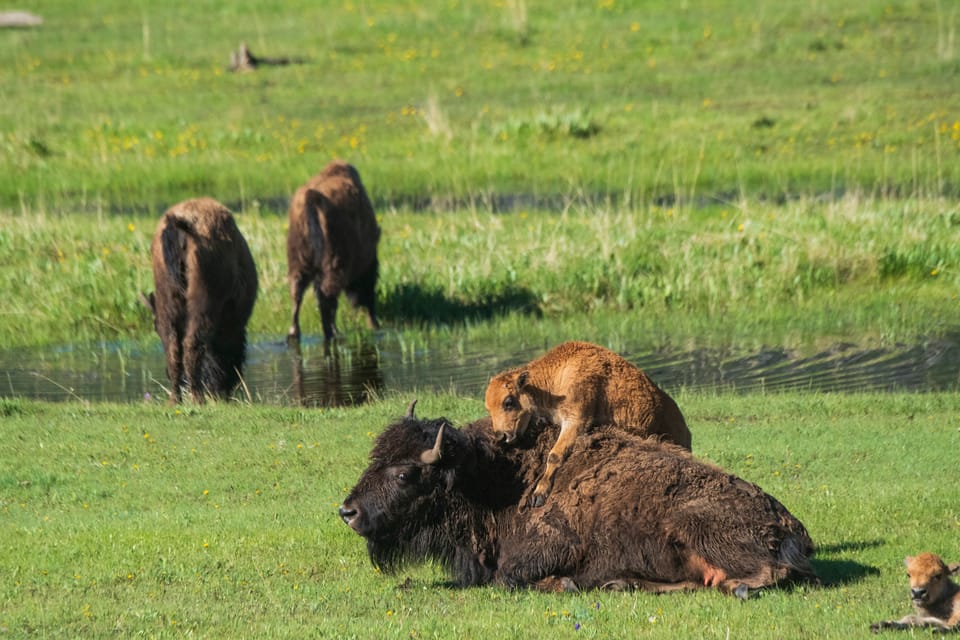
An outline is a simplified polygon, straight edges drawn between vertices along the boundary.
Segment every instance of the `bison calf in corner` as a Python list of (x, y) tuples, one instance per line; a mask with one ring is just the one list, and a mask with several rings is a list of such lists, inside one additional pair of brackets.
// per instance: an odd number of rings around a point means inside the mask
[(953, 563), (948, 566), (940, 557), (932, 553), (922, 553), (915, 556), (905, 558), (912, 600), (916, 614), (903, 617), (899, 620), (884, 621), (871, 625), (871, 630), (877, 632), (883, 629), (893, 629), (902, 630), (914, 627), (932, 627), (935, 631), (944, 632), (960, 631), (960, 586), (950, 580), (950, 575), (960, 573), (960, 563)]
[(171, 386), (170, 402), (175, 403), (181, 401), (181, 386), (187, 386), (196, 402), (203, 403), (205, 394), (224, 397), (238, 384), (245, 356), (246, 326), (256, 299), (258, 282), (255, 265), (247, 244), (228, 209), (212, 198), (200, 198), (181, 202), (165, 212), (158, 225), (151, 246), (155, 292), (143, 297), (143, 302), (153, 311), (155, 328), (164, 347), (167, 373)]
[(292, 322), (288, 332), (288, 339), (298, 340), (300, 336), (299, 313), (306, 287), (312, 283), (318, 302), (325, 340), (330, 340), (336, 332), (335, 320), (339, 294), (343, 291), (353, 305), (366, 309), (368, 326), (375, 329), (379, 326), (375, 312), (375, 289), (378, 277), (377, 249), (380, 233), (373, 208), (356, 169), (350, 164), (334, 160), (295, 193), (289, 209), (287, 249), (290, 292), (293, 304)]
[(713, 587), (745, 598), (748, 590), (796, 579), (816, 580), (809, 562), (814, 546), (803, 525), (780, 503), (757, 486), (695, 459), (678, 446), (638, 436), (611, 427), (576, 438), (564, 465), (558, 470), (550, 500), (542, 509), (519, 511), (517, 507), (526, 488), (535, 481), (560, 428), (552, 425), (521, 439), (516, 447), (502, 449), (488, 419), (457, 430), (444, 420), (418, 420), (410, 413), (380, 434), (371, 453), (371, 462), (339, 509), (342, 520), (365, 539), (371, 562), (386, 571), (410, 562), (437, 560), (462, 585), (493, 584), (554, 590), (635, 588), (657, 592)]

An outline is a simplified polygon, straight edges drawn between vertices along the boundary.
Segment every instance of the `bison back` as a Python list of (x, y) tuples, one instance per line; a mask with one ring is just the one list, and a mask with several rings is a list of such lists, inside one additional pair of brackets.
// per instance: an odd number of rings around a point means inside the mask
[[(665, 582), (700, 580), (701, 576), (691, 574), (692, 558), (699, 557), (735, 578), (770, 573), (772, 583), (789, 578), (808, 578), (814, 575), (809, 563), (814, 546), (804, 526), (781, 503), (757, 486), (694, 458), (680, 446), (635, 436), (613, 427), (578, 438), (556, 478), (553, 490), (544, 508), (530, 510), (526, 534), (544, 532), (548, 537), (566, 529), (565, 537), (578, 542), (579, 552), (566, 561), (578, 585), (589, 588), (623, 577)], [(528, 484), (535, 482), (556, 430), (548, 427), (536, 446), (526, 452), (523, 466)]]
[(377, 260), (377, 249), (380, 233), (373, 207), (357, 171), (353, 166), (341, 161), (334, 161), (297, 191), (291, 203), (289, 214), (288, 249), (288, 264), (292, 272), (308, 266), (316, 272), (322, 273), (321, 287), (326, 295), (335, 295), (355, 279), (370, 270)]

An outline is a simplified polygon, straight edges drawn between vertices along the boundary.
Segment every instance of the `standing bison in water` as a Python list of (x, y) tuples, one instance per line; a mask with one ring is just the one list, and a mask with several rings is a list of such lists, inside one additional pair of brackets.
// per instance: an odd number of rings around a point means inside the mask
[(312, 282), (318, 301), (325, 340), (330, 340), (336, 332), (335, 320), (339, 293), (344, 292), (353, 305), (365, 308), (369, 328), (379, 327), (375, 312), (375, 289), (378, 277), (377, 249), (380, 232), (371, 203), (355, 168), (343, 161), (333, 161), (295, 193), (289, 209), (289, 224), (287, 244), (288, 272), (293, 309), (292, 320), (288, 333), (288, 339), (298, 340), (300, 336), (299, 313), (306, 287)]
[(442, 419), (425, 421), (414, 418), (412, 412), (379, 435), (371, 455), (371, 462), (338, 511), (344, 522), (365, 539), (372, 563), (386, 571), (432, 558), (442, 564), (460, 585), (496, 584), (553, 590), (634, 588), (658, 592), (711, 587), (746, 598), (748, 590), (793, 580), (817, 580), (809, 562), (814, 546), (803, 525), (780, 503), (756, 486), (695, 459), (678, 446), (636, 436), (612, 427), (578, 437), (571, 446), (566, 463), (558, 470), (550, 500), (542, 509), (519, 511), (518, 504), (527, 487), (535, 481), (559, 430), (553, 425), (525, 435), (514, 448), (501, 449), (487, 419), (458, 430)]
[(246, 326), (256, 299), (258, 283), (254, 262), (248, 247), (228, 209), (213, 199), (201, 198), (186, 201), (171, 207), (163, 216), (156, 230), (151, 247), (155, 292), (143, 297), (145, 304), (153, 311), (155, 327), (165, 350), (167, 375), (172, 385), (170, 399), (173, 403), (181, 401), (181, 386), (188, 386), (195, 402), (203, 402), (205, 394), (224, 397), (238, 384), (245, 356)]

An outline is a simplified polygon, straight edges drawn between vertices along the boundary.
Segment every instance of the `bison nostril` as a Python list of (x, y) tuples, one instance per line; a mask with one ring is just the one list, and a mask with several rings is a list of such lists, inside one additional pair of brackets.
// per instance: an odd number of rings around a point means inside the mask
[(352, 520), (356, 517), (358, 513), (357, 509), (347, 507), (346, 505), (341, 505), (339, 508), (339, 514), (341, 518), (345, 523), (350, 524)]
[(912, 598), (916, 600), (920, 600), (924, 598), (926, 594), (926, 589), (911, 589), (911, 594)]

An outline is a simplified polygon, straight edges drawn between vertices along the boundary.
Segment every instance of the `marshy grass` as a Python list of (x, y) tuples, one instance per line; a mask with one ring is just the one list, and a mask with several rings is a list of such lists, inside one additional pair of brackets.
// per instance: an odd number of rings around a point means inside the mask
[[(892, 200), (850, 196), (823, 201), (803, 199), (780, 204), (744, 200), (701, 207), (657, 206), (634, 208), (572, 196), (561, 211), (520, 210), (503, 215), (478, 207), (453, 213), (381, 211), (379, 308), (386, 326), (399, 331), (425, 332), (452, 329), (483, 333), (532, 319), (547, 326), (589, 318), (590, 324), (632, 325), (636, 336), (649, 334), (663, 341), (698, 336), (704, 341), (756, 339), (758, 330), (784, 345), (810, 339), (883, 343), (939, 334), (957, 325), (951, 311), (960, 290), (960, 211), (951, 201)], [(148, 249), (157, 218), (150, 216), (63, 216), (39, 213), (0, 218), (0, 283), (7, 297), (0, 325), (0, 343), (12, 346), (151, 339), (152, 323), (136, 294), (153, 289)], [(290, 315), (285, 256), (285, 216), (255, 208), (236, 215), (257, 264), (261, 289), (249, 329), (254, 335), (282, 337)], [(348, 332), (363, 331), (361, 316), (342, 304), (339, 325)], [(319, 333), (319, 320), (311, 293), (303, 319), (305, 333)]]

